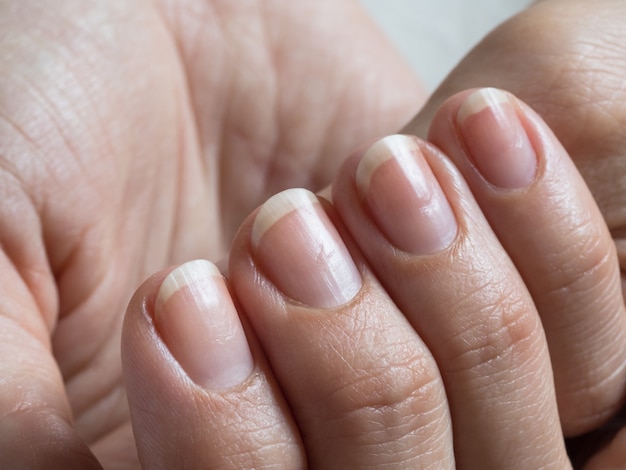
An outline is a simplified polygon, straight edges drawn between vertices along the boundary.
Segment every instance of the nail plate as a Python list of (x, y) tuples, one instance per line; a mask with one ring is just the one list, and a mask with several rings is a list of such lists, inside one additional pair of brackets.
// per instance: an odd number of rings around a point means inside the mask
[(252, 227), (251, 242), (256, 258), (263, 270), (276, 287), (292, 299), (312, 307), (323, 308), (335, 307), (345, 303), (354, 297), (361, 287), (362, 281), (360, 274), (338, 232), (328, 217), (316, 196), (305, 189), (290, 189), (273, 196), (261, 208), (257, 214)]
[(423, 156), (416, 138), (404, 135), (393, 135), (378, 141), (366, 151), (357, 167), (356, 174), (356, 184), (361, 197), (369, 208), (374, 220), (392, 244), (404, 251), (422, 255), (434, 253), (448, 247), (455, 237), (458, 228), (455, 216), (445, 195)]
[(163, 340), (174, 357), (194, 382), (208, 389), (221, 390), (230, 388), (244, 381), (251, 373), (254, 367), (254, 363), (240, 319), (221, 274), (214, 264), (204, 260), (197, 260), (183, 264), (171, 272), (164, 280), (158, 292), (155, 304), (155, 324)]
[(477, 91), (468, 96), (459, 109), (457, 120), (461, 135), (469, 152), (469, 159), (488, 182), (497, 187), (508, 189), (523, 188), (533, 181), (537, 168), (537, 158), (532, 145), (518, 116), (512, 98), (508, 93), (492, 88), (485, 88)]

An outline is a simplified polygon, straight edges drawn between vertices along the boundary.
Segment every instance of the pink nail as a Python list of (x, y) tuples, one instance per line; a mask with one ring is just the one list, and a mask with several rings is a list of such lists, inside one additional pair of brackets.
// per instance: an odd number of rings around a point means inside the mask
[(220, 273), (212, 263), (202, 260), (196, 260), (184, 264), (172, 271), (164, 280), (158, 293), (155, 305), (155, 324), (163, 340), (174, 357), (194, 382), (208, 389), (221, 390), (230, 388), (243, 382), (251, 373), (254, 367), (254, 363), (242, 325), (227, 288)]
[(448, 247), (455, 237), (457, 230), (457, 222), (446, 197), (422, 154), (416, 138), (403, 135), (393, 135), (380, 140), (367, 150), (357, 168), (356, 183), (359, 191), (377, 224), (392, 244), (404, 251), (422, 255), (434, 253)]
[(509, 94), (493, 88), (486, 88), (477, 91), (470, 95), (459, 109), (457, 119), (461, 135), (469, 152), (469, 158), (486, 180), (494, 186), (506, 189), (524, 188), (533, 181), (537, 168), (537, 158), (531, 143), (517, 114), (513, 101)]
[(352, 299), (361, 287), (361, 276), (338, 232), (324, 211), (315, 195), (303, 189), (291, 189), (282, 192), (269, 199), (258, 212), (252, 227), (251, 242), (258, 262), (271, 281), (284, 293), (289, 297), (308, 306), (321, 308), (336, 307)]

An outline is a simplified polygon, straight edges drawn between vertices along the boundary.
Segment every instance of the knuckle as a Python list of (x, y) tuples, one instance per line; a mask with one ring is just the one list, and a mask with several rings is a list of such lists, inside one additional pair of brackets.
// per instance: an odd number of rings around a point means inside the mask
[[(434, 357), (408, 324), (395, 315), (384, 317), (363, 314), (371, 305), (366, 302), (356, 311), (334, 317), (332, 332), (325, 337), (323, 369), (317, 370), (317, 363), (309, 373), (316, 377), (316, 386), (298, 412), (299, 420), (327, 453), (336, 453), (346, 456), (341, 468), (377, 468), (381, 465), (398, 465), (414, 467), (415, 462), (425, 460), (440, 463), (450, 459), (451, 434), (447, 401), (444, 386)], [(386, 308), (395, 308), (386, 303)]]
[(538, 316), (527, 298), (516, 289), (502, 282), (492, 281), (476, 288), (453, 307), (459, 314), (452, 315), (455, 323), (453, 327), (456, 332), (442, 350), (448, 355), (446, 362), (449, 372), (460, 372), (472, 370), (489, 375), (503, 369), (513, 370), (524, 362), (536, 349), (542, 336)]
[(445, 415), (447, 408), (443, 385), (436, 365), (431, 357), (420, 356), (403, 362), (390, 363), (382, 362), (376, 367), (371, 367), (359, 373), (335, 393), (332, 399), (336, 403), (337, 411), (333, 420), (338, 429), (343, 429), (341, 434), (350, 435), (353, 430), (366, 430), (360, 434), (364, 437), (363, 446), (375, 445), (400, 439), (404, 436), (414, 436), (419, 429), (427, 436), (437, 436), (441, 434), (433, 431), (439, 424), (439, 418)]
[[(187, 436), (176, 435), (176, 449), (172, 450), (177, 462), (188, 460), (190, 455), (197, 455), (198, 449), (207, 448), (220, 448), (219, 454), (211, 455), (211, 467), (240, 468), (264, 468), (289, 464), (296, 468), (304, 468), (305, 464), (299, 444), (275, 397), (267, 393), (268, 381), (262, 373), (258, 372), (251, 377), (244, 388), (231, 389), (223, 394), (199, 395), (195, 402), (196, 410), (188, 409), (189, 413), (175, 413), (173, 429), (178, 425), (187, 430)], [(154, 418), (163, 420), (165, 411), (160, 405)], [(207, 423), (206, 416), (213, 416)], [(160, 439), (169, 439), (164, 434)], [(160, 432), (169, 432), (166, 428)], [(172, 419), (171, 415), (165, 419)]]
[(563, 238), (569, 241), (561, 250), (548, 257), (546, 264), (551, 270), (544, 284), (546, 290), (543, 295), (548, 301), (565, 303), (581, 308), (597, 302), (600, 293), (604, 293), (613, 286), (617, 289), (618, 269), (617, 257), (614, 244), (588, 219), (583, 222), (571, 224), (571, 228), (568, 235)]

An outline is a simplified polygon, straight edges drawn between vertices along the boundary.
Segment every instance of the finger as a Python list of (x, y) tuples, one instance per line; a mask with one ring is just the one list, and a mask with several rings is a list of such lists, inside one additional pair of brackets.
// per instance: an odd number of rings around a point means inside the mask
[(298, 437), (280, 394), (258, 350), (249, 347), (245, 333), (223, 278), (215, 266), (207, 261), (199, 260), (181, 265), (170, 272), (164, 271), (147, 280), (136, 293), (128, 308), (123, 331), (123, 364), (133, 426), (141, 462), (145, 468), (263, 468), (284, 465), (304, 466), (303, 458)]
[(464, 176), (492, 227), (522, 276), (538, 310), (546, 333), (553, 366), (561, 420), (566, 434), (574, 435), (589, 431), (605, 421), (621, 407), (626, 378), (626, 313), (622, 296), (619, 268), (614, 244), (597, 205), (566, 152), (540, 118), (526, 106), (507, 93), (494, 89), (480, 89), (459, 94), (445, 103), (431, 124), (430, 139), (451, 157)]
[[(49, 267), (41, 232), (40, 218), (32, 204), (32, 199), (24, 193), (19, 183), (6, 171), (2, 169), (2, 203), (0, 207), (0, 327), (0, 375), (2, 382), (0, 389), (0, 468), (25, 468), (29, 469), (74, 468), (97, 469), (102, 468), (76, 430), (62, 377), (52, 352), (50, 336), (57, 319), (57, 302), (54, 279)], [(19, 224), (15, 221), (19, 213)]]
[(375, 144), (364, 154), (349, 159), (333, 186), (333, 200), (340, 215), (388, 292), (430, 348), (442, 374), (451, 411), (457, 465), (467, 468), (536, 468), (565, 465), (566, 457), (559, 426), (548, 353), (538, 315), (522, 280), (491, 230), (459, 173), (440, 151), (409, 136), (391, 136)]
[(626, 174), (626, 153), (624, 149), (626, 137), (626, 103), (623, 78), (626, 67), (626, 31), (621, 20), (626, 14), (626, 3), (620, 0), (550, 0), (533, 2), (532, 6), (495, 29), (453, 70), (425, 106), (409, 125), (405, 127), (404, 132), (426, 138), (430, 122), (442, 103), (454, 94), (472, 87), (496, 87), (508, 90), (533, 107), (554, 132), (577, 166), (595, 199), (614, 237), (621, 245), (622, 269), (626, 274), (626, 212), (624, 208), (626, 189), (622, 175)]
[[(62, 378), (51, 352), (48, 326), (45, 317), (52, 318), (43, 312), (35, 294), (28, 287), (4, 252), (0, 252), (0, 270), (2, 277), (0, 284), (0, 350), (2, 360), (0, 364), (0, 375), (2, 379), (0, 390), (0, 468), (23, 468), (34, 469), (69, 468), (100, 469), (101, 467), (87, 446), (80, 438), (74, 428), (73, 421)], [(24, 215), (24, 221), (28, 222), (28, 216)]]
[(300, 429), (311, 468), (378, 468), (398, 465), (403, 468), (454, 468), (448, 409), (440, 376), (433, 358), (423, 343), (369, 271), (340, 226), (335, 226), (331, 207), (306, 190), (292, 189), (274, 196), (244, 223), (235, 240), (230, 259), (230, 272), (234, 288), (263, 346)]

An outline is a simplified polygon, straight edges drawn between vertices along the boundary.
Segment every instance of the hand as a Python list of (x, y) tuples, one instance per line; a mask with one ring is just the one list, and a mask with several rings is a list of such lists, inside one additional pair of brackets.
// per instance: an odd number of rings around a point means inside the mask
[[(122, 341), (130, 404), (142, 463), (149, 468), (211, 467), (228, 468), (300, 467), (321, 468), (570, 468), (556, 400), (571, 399), (570, 390), (554, 389), (552, 363), (568, 372), (579, 367), (578, 380), (596, 387), (576, 391), (595, 400), (568, 416), (593, 427), (617, 412), (623, 398), (624, 368), (615, 367), (616, 358), (624, 358), (623, 338), (626, 326), (615, 247), (592, 196), (563, 148), (534, 111), (504, 92), (490, 89), (464, 92), (446, 102), (432, 120), (429, 145), (407, 136), (391, 136), (359, 151), (348, 160), (333, 184), (333, 206), (304, 190), (292, 189), (272, 197), (246, 220), (237, 234), (230, 257), (230, 291), (214, 266), (199, 260), (156, 274), (140, 288), (129, 307)], [(560, 332), (571, 356), (554, 355), (551, 342)], [(578, 360), (584, 352), (602, 348), (610, 355)], [(605, 380), (600, 374), (608, 370), (616, 373)]]
[(0, 468), (97, 468), (92, 452), (106, 468), (137, 468), (137, 461), (121, 373), (119, 350), (122, 315), (134, 287), (151, 272), (196, 256), (215, 259), (223, 254), (243, 216), (270, 194), (288, 186), (305, 185), (314, 189), (329, 182), (343, 155), (358, 142), (396, 129), (410, 117), (421, 98), (416, 80), (354, 1), (316, 1), (294, 4), (277, 1), (78, 1), (8, 1), (0, 2), (0, 67), (0, 182), (3, 202), (0, 207), (1, 285), (0, 321), (3, 387), (0, 393)]
[[(622, 180), (626, 163), (622, 150), (624, 114), (623, 101), (615, 97), (622, 93), (620, 77), (625, 66), (620, 51), (626, 47), (618, 14), (622, 7), (619, 2), (604, 1), (593, 5), (593, 15), (589, 14), (589, 5), (583, 2), (546, 1), (538, 4), (492, 33), (451, 75), (408, 129), (424, 136), (440, 104), (453, 93), (468, 86), (493, 85), (511, 89), (524, 98), (544, 115), (566, 147), (588, 183), (611, 230), (623, 267), (625, 258), (623, 247), (625, 185)], [(570, 316), (571, 312), (581, 313), (574, 301), (573, 309), (564, 308), (565, 329), (572, 328), (577, 334), (562, 335), (555, 315), (543, 314), (542, 321), (548, 323), (546, 331), (551, 350), (560, 351), (556, 357), (557, 391), (560, 415), (567, 435), (574, 435), (603, 427), (603, 423), (622, 406), (624, 396), (623, 351), (624, 330), (613, 325), (622, 315), (622, 298), (612, 301), (619, 304), (610, 309), (598, 310), (585, 321), (576, 325), (577, 315)], [(623, 432), (615, 437), (612, 445), (596, 455), (589, 464), (589, 468), (605, 468), (623, 461)], [(540, 281), (526, 274), (523, 279), (541, 289)], [(602, 297), (590, 295), (587, 309), (593, 311), (594, 302)], [(580, 438), (572, 449), (574, 453), (581, 448)], [(584, 347), (570, 339), (582, 338)], [(602, 340), (603, 333), (609, 334), (611, 341)], [(586, 290), (582, 289), (572, 298), (579, 298)], [(566, 355), (568, 351), (575, 354), (568, 359)], [(568, 290), (578, 291), (573, 284)], [(537, 34), (528, 35), (530, 29)], [(588, 386), (600, 383), (600, 387)]]

